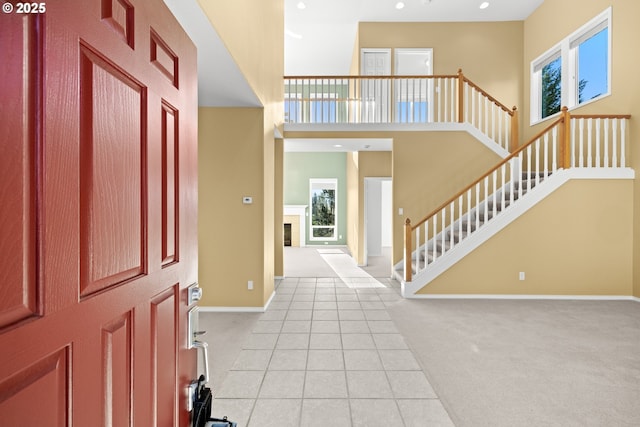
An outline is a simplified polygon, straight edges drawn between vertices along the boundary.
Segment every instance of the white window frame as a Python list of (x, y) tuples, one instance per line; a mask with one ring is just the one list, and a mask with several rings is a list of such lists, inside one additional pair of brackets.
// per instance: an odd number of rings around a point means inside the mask
[[(612, 90), (611, 69), (612, 47), (612, 8), (609, 7), (556, 45), (531, 62), (530, 73), (531, 77), (530, 114), (530, 124), (533, 125), (557, 116), (560, 113), (541, 118), (541, 89), (541, 72), (545, 65), (559, 57), (561, 58), (561, 106), (567, 106), (570, 110), (601, 99), (610, 95)], [(578, 96), (578, 48), (582, 42), (604, 29), (608, 27), (607, 84), (607, 91), (592, 99), (579, 103)]]
[[(412, 104), (409, 108), (411, 112), (406, 118), (409, 119), (405, 122), (401, 121), (402, 117), (398, 116), (398, 103), (402, 102), (417, 101), (426, 103), (427, 112), (426, 117), (426, 121), (430, 123), (433, 122), (433, 92), (434, 90), (433, 79), (427, 79), (425, 89), (424, 98), (421, 92), (418, 97), (413, 96), (409, 100), (402, 89), (403, 83), (408, 84), (407, 88), (411, 87), (410, 95), (415, 95), (414, 90), (415, 81), (404, 82), (397, 79), (394, 89), (395, 93), (394, 100), (396, 117), (393, 120), (399, 123), (406, 123), (421, 122), (413, 120), (416, 109)], [(403, 73), (398, 73), (400, 66), (402, 57), (407, 54), (423, 54), (428, 56), (428, 61), (426, 65), (426, 73), (423, 75), (433, 75), (434, 60), (433, 55), (433, 48), (396, 48), (394, 51), (394, 75), (402, 77)], [(417, 73), (411, 73), (412, 76)]]
[[(309, 181), (309, 241), (338, 241), (338, 218), (339, 214), (338, 193), (338, 178), (311, 178)], [(335, 195), (334, 220), (334, 226), (321, 225), (319, 226), (313, 224), (313, 192), (314, 188), (318, 188), (319, 185), (329, 189), (334, 189)], [(314, 237), (313, 228), (333, 228), (334, 232), (332, 237)]]

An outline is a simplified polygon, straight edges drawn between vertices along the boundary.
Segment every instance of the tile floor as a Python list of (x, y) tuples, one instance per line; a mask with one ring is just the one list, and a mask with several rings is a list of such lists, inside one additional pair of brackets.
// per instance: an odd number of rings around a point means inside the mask
[(451, 420), (386, 310), (387, 306), (400, 298), (397, 282), (386, 279), (358, 278), (349, 279), (329, 278), (286, 278), (277, 284), (276, 294), (266, 312), (262, 314), (247, 337), (237, 358), (218, 389), (214, 391), (214, 416), (226, 415), (240, 426), (258, 427), (367, 426), (453, 426)]

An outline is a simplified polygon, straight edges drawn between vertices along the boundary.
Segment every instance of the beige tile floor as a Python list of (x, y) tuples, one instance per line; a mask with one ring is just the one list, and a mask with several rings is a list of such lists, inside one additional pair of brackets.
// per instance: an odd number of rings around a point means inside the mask
[(397, 282), (386, 279), (360, 278), (349, 279), (331, 278), (286, 278), (277, 284), (276, 294), (266, 312), (261, 314), (246, 337), (238, 356), (214, 393), (214, 412), (216, 416), (226, 415), (240, 426), (258, 427), (313, 426), (453, 426), (452, 422), (425, 376), (419, 364), (386, 311), (387, 306), (400, 298)]

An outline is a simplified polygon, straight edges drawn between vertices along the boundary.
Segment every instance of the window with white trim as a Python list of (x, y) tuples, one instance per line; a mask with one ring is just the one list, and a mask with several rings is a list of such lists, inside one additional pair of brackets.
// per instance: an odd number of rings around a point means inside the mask
[(611, 73), (611, 7), (610, 7), (531, 63), (531, 125), (558, 113), (563, 105), (570, 109), (601, 98), (611, 93), (610, 77)]
[(337, 210), (338, 206), (337, 199), (337, 179), (310, 179), (310, 204), (311, 208), (310, 223), (310, 240), (334, 241), (337, 240)]

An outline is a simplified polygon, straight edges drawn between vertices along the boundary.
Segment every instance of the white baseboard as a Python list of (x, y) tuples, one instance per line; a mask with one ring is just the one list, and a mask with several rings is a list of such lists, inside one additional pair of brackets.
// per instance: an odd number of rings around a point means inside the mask
[(640, 299), (632, 296), (616, 295), (534, 295), (527, 295), (493, 294), (414, 294), (405, 298), (410, 299), (478, 299), (523, 300), (579, 300), (602, 301), (633, 301), (640, 302)]
[(236, 307), (214, 306), (199, 306), (199, 311), (202, 312), (227, 313), (262, 313), (266, 311), (276, 294), (275, 290), (269, 299), (263, 307)]

